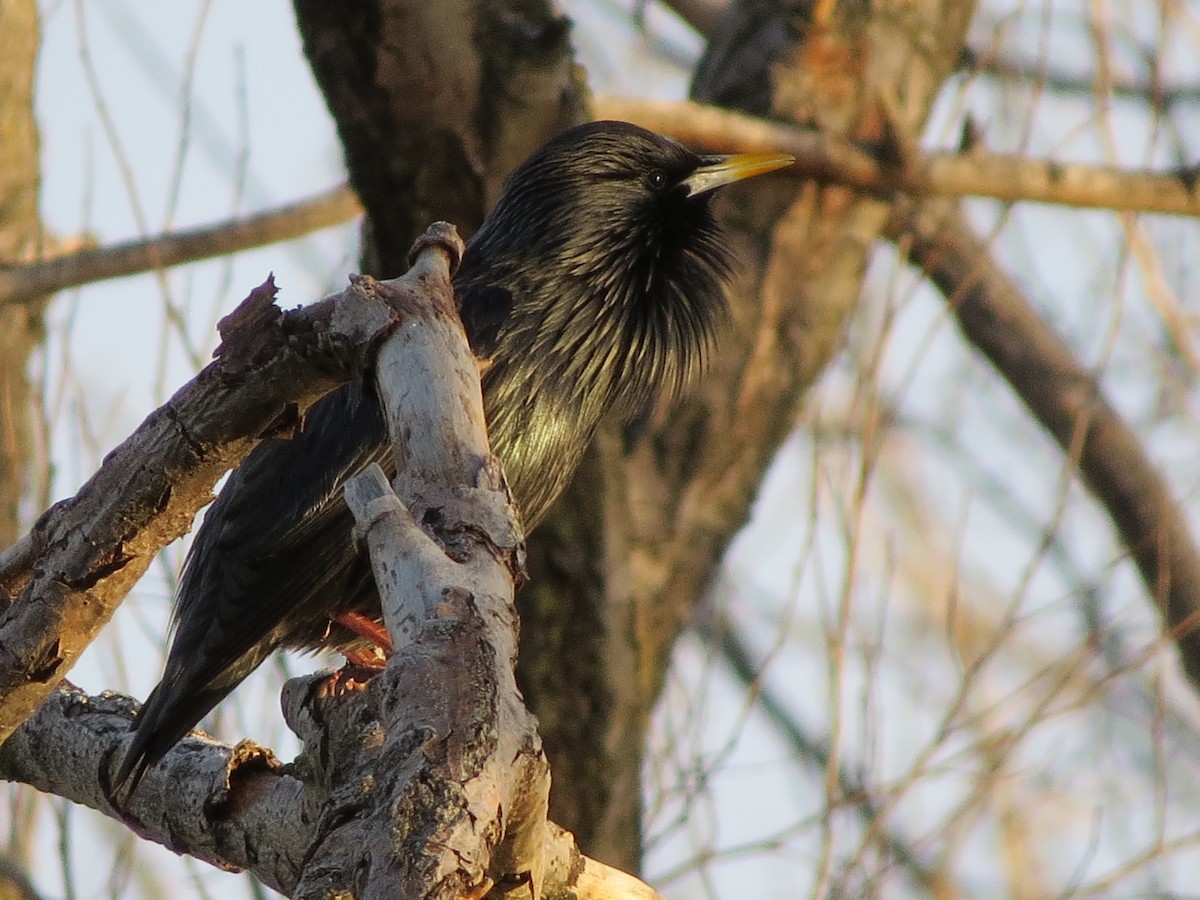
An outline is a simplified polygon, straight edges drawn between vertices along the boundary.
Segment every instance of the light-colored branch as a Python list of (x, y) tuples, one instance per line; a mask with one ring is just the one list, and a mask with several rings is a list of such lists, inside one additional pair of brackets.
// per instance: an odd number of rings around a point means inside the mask
[(545, 886), (542, 900), (633, 900), (666, 900), (661, 894), (632, 875), (582, 855), (572, 835), (551, 822), (546, 829), (545, 861)]
[[(0, 776), (91, 808), (134, 829), (143, 838), (228, 870), (245, 869), (270, 888), (290, 896), (295, 890), (325, 809), (345, 811), (343, 800), (279, 767), (269, 752), (245, 741), (232, 748), (194, 731), (147, 772), (136, 793), (117, 807), (111, 800), (107, 778), (129, 744), (133, 702), (115, 693), (90, 696), (64, 681), (0, 749)], [(661, 900), (660, 895), (633, 877), (583, 856), (571, 835), (550, 822), (546, 830), (544, 900), (610, 900), (615, 897), (637, 900)], [(325, 702), (337, 716), (301, 732), (308, 747), (326, 739), (322, 733), (363, 721), (364, 698), (352, 695)], [(314, 675), (287, 682), (285, 704), (301, 696), (310, 704), (328, 676)]]
[[(42, 516), (19, 551), (3, 556), (7, 569), (0, 573), (0, 741), (4, 740), (58, 684), (163, 546), (187, 531), (195, 512), (209, 500), (214, 483), (265, 435), (295, 429), (308, 406), (336, 385), (360, 374), (367, 357), (390, 324), (390, 312), (356, 283), (338, 294), (303, 309), (281, 313), (273, 302), (275, 288), (269, 280), (220, 323), (223, 341), (216, 359), (106, 457), (99, 471), (71, 498), (57, 504)], [(27, 563), (36, 557), (38, 562), (31, 574)]]
[[(549, 769), (533, 720), (516, 686), (517, 624), (513, 597), (522, 574), (523, 540), (500, 464), (489, 447), (477, 366), (457, 315), (451, 273), (463, 250), (449, 226), (443, 233), (427, 232), (418, 262), (405, 282), (378, 283), (376, 291), (405, 321), (381, 347), (373, 371), (397, 462), (395, 493), (377, 465), (346, 483), (346, 500), (356, 519), (356, 534), (368, 549), (395, 653), (368, 690), (385, 736), (382, 746), (363, 744), (364, 752), (336, 754), (340, 761), (361, 760), (361, 764), (336, 775), (338, 781), (361, 786), (358, 815), (323, 832), (294, 896), (319, 898), (360, 889), (381, 896), (421, 898), (447, 895), (481, 897), (495, 885), (528, 884), (535, 899), (544, 885)], [(369, 868), (368, 884), (360, 885), (362, 872)]]
[(952, 202), (898, 203), (888, 226), (889, 236), (908, 240), (912, 259), (947, 298), (965, 336), (995, 367), (1079, 469), (1097, 502), (1101, 503), (1137, 565), (1148, 592), (1157, 605), (1166, 630), (1176, 642), (1187, 676), (1200, 688), (1200, 553), (1185, 515), (1134, 432), (1111, 405), (1094, 377), (1026, 300), (1019, 286), (999, 267)]
[[(547, 823), (549, 773), (534, 721), (517, 691), (515, 585), (523, 575), (523, 543), (500, 464), (489, 451), (477, 367), (456, 312), (450, 272), (463, 250), (452, 228), (442, 224), (423, 237), (414, 269), (395, 282), (358, 278), (348, 290), (302, 310), (282, 315), (264, 286), (223, 322), (220, 357), (111, 455), (80, 495), (45, 514), (23, 550), (9, 555), (0, 585), (24, 584), (0, 619), (0, 686), (0, 720), (9, 726), (0, 750), (0, 775), (81, 802), (124, 822), (143, 836), (225, 868), (251, 868), (263, 882), (300, 899), (357, 894), (413, 898), (507, 894), (524, 885), (533, 898), (657, 897), (640, 881), (582, 858), (571, 837)], [(291, 775), (278, 770), (270, 753), (245, 741), (232, 750), (194, 733), (153, 766), (133, 796), (112, 790), (113, 773), (129, 747), (132, 704), (114, 695), (91, 699), (61, 682), (71, 662), (165, 540), (185, 527), (221, 470), (253, 444), (251, 436), (295, 424), (295, 412), (344, 373), (358, 373), (369, 353), (400, 465), (395, 494), (377, 467), (349, 483), (346, 494), (372, 559), (397, 652), (365, 689), (346, 676), (293, 679), (284, 688), (284, 715), (306, 748)], [(26, 711), (49, 694), (30, 718)]]
[(891, 165), (878, 157), (892, 155), (892, 148), (881, 147), (877, 156), (863, 148), (816, 131), (779, 124), (691, 102), (597, 97), (593, 106), (598, 117), (626, 119), (674, 137), (684, 143), (709, 150), (782, 151), (796, 156), (795, 175), (878, 193), (915, 196), (981, 196), (1008, 202), (1036, 202), (1110, 210), (1200, 217), (1200, 169), (1165, 173), (1032, 159), (977, 150), (965, 153), (929, 153), (905, 158), (904, 165)]
[(286, 894), (296, 882), (306, 852), (313, 839), (311, 823), (318, 821), (322, 798), (309, 792), (300, 780), (281, 773), (269, 752), (245, 743), (232, 749), (196, 732), (186, 737), (149, 771), (132, 797), (122, 796), (119, 805), (111, 797), (111, 775), (131, 740), (132, 700), (116, 694), (90, 696), (64, 681), (0, 748), (0, 776), (86, 806), (128, 826), (144, 838), (226, 869), (250, 869), (261, 882)]
[(348, 186), (342, 185), (316, 196), (261, 213), (199, 228), (165, 234), (144, 240), (131, 241), (100, 248), (82, 250), (25, 265), (0, 267), (0, 305), (23, 303), (68, 288), (216, 257), (292, 239), (350, 220), (362, 214), (358, 198)]
[(463, 248), (451, 227), (434, 228), (422, 240), (417, 263), (402, 281), (373, 283), (372, 288), (405, 322), (380, 347), (373, 378), (388, 422), (398, 473), (395, 494), (377, 465), (348, 482), (344, 493), (370, 557), (395, 651), (385, 671), (370, 681), (368, 700), (383, 732), (382, 745), (363, 743), (361, 753), (339, 753), (334, 782), (355, 786), (357, 815), (332, 820), (311, 853), (294, 897), (319, 898), (354, 893), (409, 898), (447, 896), (482, 897), (493, 885), (528, 883), (538, 897), (542, 883), (549, 773), (534, 720), (525, 707), (515, 684), (516, 620), (513, 595), (522, 570), (523, 542), (499, 461), (490, 453), (477, 365), (457, 314), (451, 275)]

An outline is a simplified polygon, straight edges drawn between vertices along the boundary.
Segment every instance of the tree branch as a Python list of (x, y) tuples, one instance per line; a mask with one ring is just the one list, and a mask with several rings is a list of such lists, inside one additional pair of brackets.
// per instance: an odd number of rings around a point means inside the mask
[(966, 48), (960, 61), (960, 68), (968, 72), (1000, 80), (1020, 82), (1056, 93), (1092, 98), (1109, 96), (1149, 105), (1151, 109), (1160, 112), (1169, 111), (1175, 106), (1200, 102), (1200, 86), (1193, 84), (1167, 85), (1148, 79), (1118, 73), (1101, 92), (1096, 73), (1069, 70), (1056, 60), (1033, 60), (982, 53)]
[[(714, 150), (783, 150), (797, 156), (796, 175), (875, 191), (958, 196), (982, 196), (1010, 202), (1031, 201), (1113, 210), (1200, 216), (1200, 193), (1195, 170), (1159, 173), (1045, 161), (983, 153), (917, 155), (903, 170), (891, 168), (851, 142), (837, 140), (815, 131), (786, 126), (710, 106), (682, 101), (656, 101), (600, 96), (594, 99), (595, 112), (601, 117), (622, 118), (671, 135), (685, 143)], [(343, 185), (311, 198), (243, 218), (105, 247), (82, 250), (32, 263), (0, 267), (0, 306), (27, 303), (54, 292), (87, 284), (193, 262), (292, 239), (351, 220), (363, 213), (355, 192)]]
[(450, 273), (463, 251), (457, 235), (446, 225), (441, 233), (427, 232), (424, 251), (404, 282), (378, 283), (375, 290), (406, 322), (380, 347), (374, 378), (387, 419), (397, 465), (396, 494), (377, 465), (348, 482), (344, 493), (357, 522), (356, 533), (369, 550), (395, 652), (383, 673), (370, 681), (367, 701), (385, 736), (381, 742), (364, 742), (361, 754), (321, 754), (339, 762), (332, 784), (354, 786), (356, 814), (335, 817), (314, 847), (294, 896), (317, 898), (359, 891), (392, 897), (483, 896), (494, 885), (531, 884), (535, 898), (541, 890), (550, 774), (535, 726), (517, 691), (513, 669), (517, 653), (514, 589), (522, 573), (524, 546), (500, 462), (490, 453), (477, 366), (457, 315)]
[(134, 702), (117, 694), (90, 696), (64, 681), (0, 748), (0, 777), (82, 804), (130, 827), (141, 837), (227, 870), (250, 869), (261, 882), (286, 894), (296, 882), (320, 812), (322, 797), (308, 790), (301, 781), (282, 772), (270, 753), (247, 742), (231, 749), (196, 731), (181, 741), (146, 776), (136, 792), (118, 803), (112, 798), (111, 776), (129, 743)]
[(1095, 378), (1078, 363), (1068, 348), (1027, 302), (1017, 284), (998, 266), (952, 202), (934, 201), (918, 204), (907, 201), (897, 204), (887, 229), (890, 237), (911, 239), (910, 257), (948, 299), (964, 336), (985, 355), (1078, 467), (1096, 500), (1101, 503), (1135, 561), (1143, 580), (1177, 646), (1188, 677), (1200, 688), (1200, 634), (1195, 627), (1200, 621), (1200, 557), (1187, 520), (1134, 433), (1107, 400)]
[[(314, 746), (324, 747), (335, 728), (351, 733), (350, 722), (362, 723), (365, 700), (355, 695), (312, 702), (328, 676), (318, 675), (290, 680), (285, 690), (285, 703), (306, 702), (310, 710), (323, 705), (331, 712), (302, 731), (308, 750), (290, 770), (279, 766), (270, 753), (246, 740), (232, 748), (194, 731), (147, 772), (136, 793), (118, 807), (112, 801), (108, 778), (129, 743), (133, 702), (115, 693), (90, 696), (64, 681), (0, 749), (0, 776), (91, 808), (132, 828), (143, 838), (227, 870), (250, 870), (262, 883), (289, 896), (296, 890), (309, 851), (318, 839), (321, 825), (346, 810), (352, 799), (297, 773), (313, 774), (308, 762)], [(583, 856), (571, 835), (551, 823), (546, 830), (544, 900), (608, 900), (614, 896), (635, 900), (661, 900), (660, 895), (635, 878)]]
[(144, 421), (137, 431), (107, 456), (99, 471), (70, 499), (62, 501), (43, 514), (17, 552), (3, 555), (7, 567), (0, 570), (0, 741), (4, 740), (63, 678), (161, 548), (187, 531), (195, 512), (209, 500), (216, 480), (266, 435), (297, 428), (307, 407), (331, 388), (359, 374), (375, 343), (391, 322), (389, 311), (357, 282), (338, 294), (303, 309), (282, 313), (272, 303), (276, 290), (270, 278), (220, 324), (223, 341), (216, 360)]
[[(451, 226), (433, 227), (418, 244), (416, 264), (403, 279), (383, 283), (362, 277), (340, 294), (302, 310), (280, 315), (269, 282), (222, 322), (220, 357), (111, 455), (78, 496), (46, 513), (21, 552), (8, 555), (0, 586), (25, 588), (0, 623), (0, 714), (12, 736), (0, 746), (0, 774), (87, 804), (147, 837), (225, 868), (251, 868), (264, 883), (303, 899), (356, 894), (418, 898), (503, 896), (519, 890), (533, 897), (658, 896), (631, 877), (583, 859), (571, 836), (548, 825), (549, 770), (535, 725), (516, 688), (515, 584), (523, 574), (523, 542), (500, 464), (489, 451), (477, 367), (458, 318), (450, 274), (463, 249)], [(290, 680), (284, 690), (284, 712), (306, 749), (290, 773), (278, 769), (270, 753), (245, 741), (231, 750), (195, 734), (172, 749), (131, 795), (113, 792), (112, 777), (130, 742), (131, 703), (112, 694), (94, 699), (61, 684), (63, 673), (173, 529), (185, 527), (219, 473), (254, 442), (245, 435), (295, 425), (295, 412), (346, 373), (359, 372), (382, 335), (387, 335), (373, 361), (376, 384), (385, 407), (398, 461), (397, 496), (376, 467), (346, 485), (360, 536), (370, 550), (396, 650), (385, 671), (362, 688), (346, 673)], [(51, 695), (27, 721), (26, 706)]]
[[(694, 623), (694, 631), (710, 648), (718, 653), (732, 674), (755, 700), (755, 704), (765, 715), (798, 757), (823, 774), (836, 764), (836, 776), (842, 795), (867, 828), (882, 815), (863, 777), (850, 771), (841, 761), (833, 762), (827, 741), (809, 735), (786, 706), (781, 696), (767, 683), (748, 646), (729, 619), (714, 609), (709, 598)], [(946, 875), (923, 862), (919, 852), (885, 823), (878, 827), (883, 837), (881, 842), (917, 888), (938, 895), (948, 888)]]
[(362, 213), (357, 197), (348, 186), (342, 185), (318, 195), (268, 211), (199, 228), (162, 234), (149, 239), (125, 242), (106, 247), (82, 250), (23, 265), (0, 267), (0, 306), (25, 303), (44, 295), (90, 283), (188, 263), (293, 239), (352, 219)]
[(1163, 173), (1043, 160), (982, 152), (904, 155), (904, 166), (889, 163), (893, 148), (883, 146), (873, 149), (814, 130), (783, 125), (705, 105), (688, 102), (597, 97), (593, 106), (599, 117), (626, 119), (672, 136), (689, 145), (715, 150), (773, 150), (791, 153), (798, 161), (790, 173), (819, 181), (840, 184), (875, 193), (899, 193), (914, 196), (981, 196), (1009, 202), (1029, 201), (1117, 211), (1145, 212), (1200, 217), (1200, 171), (1194, 168)]

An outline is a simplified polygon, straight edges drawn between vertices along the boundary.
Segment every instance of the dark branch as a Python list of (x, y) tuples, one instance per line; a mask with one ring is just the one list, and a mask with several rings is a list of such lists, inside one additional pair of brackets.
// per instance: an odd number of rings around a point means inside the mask
[(900, 835), (876, 821), (883, 813), (873, 798), (862, 777), (853, 773), (841, 762), (834, 762), (827, 742), (808, 733), (765, 679), (750, 650), (733, 625), (726, 617), (707, 611), (696, 622), (696, 633), (719, 655), (733, 675), (755, 699), (755, 703), (800, 759), (823, 775), (834, 765), (840, 790), (848, 805), (855, 810), (865, 827), (874, 826), (881, 833), (888, 852), (917, 887), (927, 891), (943, 886), (944, 877), (922, 861), (920, 854)]
[(1200, 570), (1200, 556), (1185, 516), (1137, 437), (1104, 396), (1100, 386), (1026, 300), (1018, 285), (999, 267), (953, 203), (932, 201), (922, 204), (898, 202), (888, 226), (889, 237), (911, 240), (911, 257), (949, 301), (962, 333), (998, 370), (1079, 469), (1096, 500), (1101, 503), (1135, 561), (1144, 582), (1177, 646), (1185, 670), (1195, 686), (1200, 682)]

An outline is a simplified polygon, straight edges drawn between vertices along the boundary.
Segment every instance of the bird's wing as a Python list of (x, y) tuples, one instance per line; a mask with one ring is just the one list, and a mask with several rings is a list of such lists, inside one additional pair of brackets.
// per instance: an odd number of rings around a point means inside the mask
[(139, 713), (134, 740), (121, 768), (119, 783), (132, 775), (135, 784), (142, 774), (286, 639), (298, 616), (310, 623), (321, 614), (325, 591), (360, 590), (346, 577), (353, 571), (357, 553), (351, 543), (352, 518), (340, 494), (343, 482), (373, 461), (391, 469), (386, 429), (378, 402), (357, 384), (345, 385), (312, 406), (302, 434), (290, 441), (268, 440), (259, 445), (236, 470), (205, 517), (185, 565), (175, 610), (176, 630), (164, 677)]
[(460, 315), (472, 350), (478, 358), (485, 359), (493, 356), (502, 329), (511, 314), (514, 303), (513, 293), (507, 288), (494, 283), (473, 280), (468, 277), (456, 279), (456, 287), (460, 300)]
[(218, 671), (279, 627), (288, 615), (304, 607), (354, 564), (356, 554), (351, 542), (352, 518), (341, 495), (343, 482), (375, 461), (391, 469), (386, 427), (378, 401), (358, 384), (348, 384), (324, 398), (311, 408), (303, 433), (291, 440), (265, 440), (236, 470), (207, 515), (189, 555), (181, 581), (176, 611), (177, 641), (204, 648), (208, 671)]

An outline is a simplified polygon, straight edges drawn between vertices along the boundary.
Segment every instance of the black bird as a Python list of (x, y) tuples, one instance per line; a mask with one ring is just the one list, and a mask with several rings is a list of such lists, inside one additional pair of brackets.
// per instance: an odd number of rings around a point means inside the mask
[[(465, 328), (475, 355), (492, 361), (481, 379), (491, 445), (503, 463), (527, 530), (535, 526), (567, 483), (599, 421), (610, 411), (632, 415), (679, 389), (698, 367), (725, 308), (723, 286), (732, 263), (709, 205), (713, 188), (788, 165), (792, 158), (775, 154), (700, 156), (665, 138), (625, 122), (596, 122), (573, 128), (548, 143), (508, 177), (494, 208), (469, 243), (454, 282)], [(162, 679), (134, 720), (136, 733), (118, 776), (118, 785), (132, 779), (132, 791), (146, 770), (277, 648), (354, 650), (363, 648), (362, 630), (345, 626), (354, 618), (379, 619), (379, 603), (369, 565), (351, 544), (352, 518), (342, 499), (342, 484), (373, 461), (395, 475), (382, 411), (369, 389), (350, 383), (314, 404), (299, 438), (263, 441), (234, 472), (203, 520), (184, 567), (174, 613), (175, 634)]]

